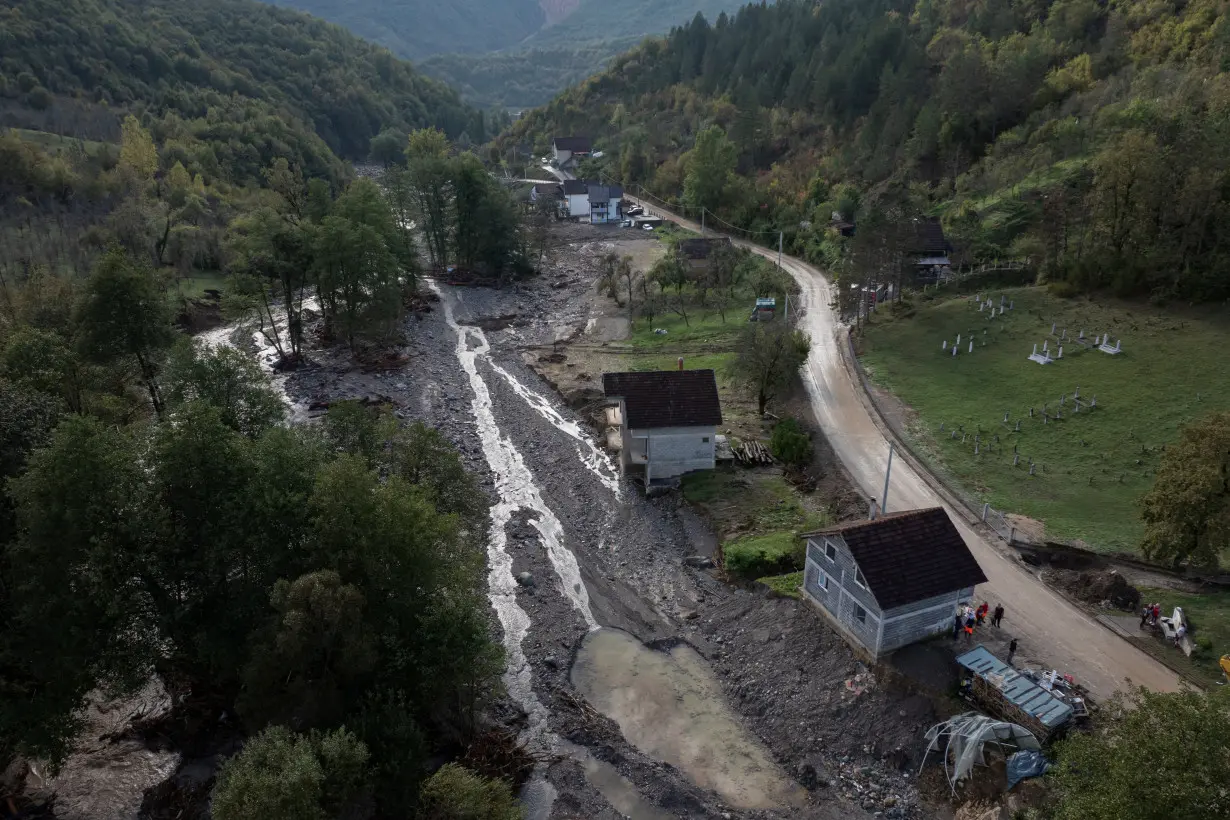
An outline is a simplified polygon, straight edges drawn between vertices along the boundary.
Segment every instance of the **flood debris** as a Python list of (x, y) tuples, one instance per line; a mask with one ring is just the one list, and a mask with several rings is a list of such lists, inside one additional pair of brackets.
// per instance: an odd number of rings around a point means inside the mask
[(975, 766), (988, 766), (987, 750), (992, 747), (1004, 760), (1021, 750), (1040, 752), (1041, 745), (1031, 731), (1017, 724), (999, 720), (974, 712), (968, 712), (955, 716), (932, 727), (925, 735), (926, 745), (920, 771), (925, 767), (928, 758), (934, 751), (941, 757), (947, 781), (955, 795), (958, 785), (970, 776)]

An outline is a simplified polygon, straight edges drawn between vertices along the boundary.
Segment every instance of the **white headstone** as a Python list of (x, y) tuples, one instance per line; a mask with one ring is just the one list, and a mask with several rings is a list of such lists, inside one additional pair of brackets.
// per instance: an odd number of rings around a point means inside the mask
[(956, 339), (956, 344), (959, 345), (961, 340), (961, 337), (959, 333)]
[(1044, 340), (1043, 351), (1044, 353), (1048, 351), (1049, 340)]
[(1056, 327), (1055, 323), (1052, 323), (1051, 333), (1052, 335), (1055, 333), (1055, 329)]
[(957, 354), (957, 346), (958, 345), (954, 344), (951, 349), (952, 351), (952, 355), (954, 358)]
[(1057, 357), (1058, 359), (1062, 359), (1063, 353), (1063, 348), (1061, 345), (1058, 349), (1058, 353)]
[(1031, 355), (1037, 356), (1037, 346), (1035, 342), (1033, 345), (1033, 350)]
[(974, 347), (974, 341), (971, 339), (969, 342), (969, 347), (968, 352), (972, 354)]
[(983, 312), (983, 311), (985, 307), (985, 303), (980, 302), (979, 305), (979, 312)]
[(945, 339), (942, 343), (942, 350), (947, 350), (947, 342)]

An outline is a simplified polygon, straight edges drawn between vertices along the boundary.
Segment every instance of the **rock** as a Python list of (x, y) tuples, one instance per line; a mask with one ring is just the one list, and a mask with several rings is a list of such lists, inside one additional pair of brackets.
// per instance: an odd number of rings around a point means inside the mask
[(559, 669), (559, 662), (554, 656), (550, 655), (543, 660), (545, 665), (552, 669)]
[(684, 620), (696, 620), (698, 617), (698, 613), (694, 610), (682, 610), (680, 613), (680, 617)]
[(809, 790), (814, 790), (817, 786), (819, 777), (815, 767), (810, 764), (804, 763), (799, 766), (796, 773), (797, 778), (800, 784), (805, 788)]
[(709, 569), (714, 567), (714, 562), (708, 556), (698, 555), (694, 555), (684, 558), (683, 562), (686, 566), (697, 569)]
[(521, 572), (515, 577), (518, 584), (524, 587), (530, 587), (534, 586), (535, 582), (533, 575), (529, 572)]

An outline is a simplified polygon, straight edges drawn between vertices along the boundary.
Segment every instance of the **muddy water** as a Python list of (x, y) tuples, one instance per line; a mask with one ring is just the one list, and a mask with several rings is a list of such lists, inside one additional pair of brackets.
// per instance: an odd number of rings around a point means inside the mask
[(724, 697), (705, 660), (693, 648), (681, 644), (667, 651), (652, 650), (627, 633), (612, 629), (602, 629), (586, 635), (570, 674), (575, 687), (594, 707), (617, 722), (626, 738), (642, 751), (683, 771), (698, 786), (717, 793), (733, 806), (745, 809), (765, 809), (801, 805), (804, 792), (779, 770), (764, 748), (744, 730), (725, 704)]

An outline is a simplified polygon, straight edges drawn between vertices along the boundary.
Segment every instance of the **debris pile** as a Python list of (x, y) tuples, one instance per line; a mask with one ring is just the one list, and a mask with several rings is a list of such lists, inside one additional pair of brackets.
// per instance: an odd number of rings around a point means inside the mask
[(1057, 573), (1055, 580), (1057, 584), (1074, 597), (1091, 604), (1111, 607), (1126, 611), (1136, 612), (1140, 607), (1141, 594), (1135, 587), (1128, 583), (1124, 576), (1113, 570), (1070, 572)]

